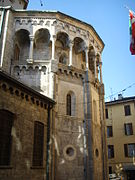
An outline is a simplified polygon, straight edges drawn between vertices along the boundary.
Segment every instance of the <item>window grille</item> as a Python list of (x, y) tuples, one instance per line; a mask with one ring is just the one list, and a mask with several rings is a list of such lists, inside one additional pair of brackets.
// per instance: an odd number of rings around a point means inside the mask
[(36, 121), (35, 120), (34, 127), (34, 138), (33, 153), (33, 166), (43, 166), (43, 146), (44, 142), (43, 144), (44, 140), (44, 124), (40, 122)]

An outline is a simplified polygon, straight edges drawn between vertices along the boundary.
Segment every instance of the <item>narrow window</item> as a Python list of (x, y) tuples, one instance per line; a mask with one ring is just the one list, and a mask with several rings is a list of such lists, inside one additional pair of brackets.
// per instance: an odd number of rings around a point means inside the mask
[(17, 44), (15, 44), (14, 55), (14, 60), (17, 61), (19, 60), (20, 52), (20, 50)]
[(43, 166), (43, 146), (44, 142), (43, 144), (44, 140), (44, 124), (40, 122), (36, 121), (35, 120), (34, 127), (34, 138), (33, 153), (33, 166)]
[(108, 116), (108, 109), (105, 109), (106, 119), (110, 118)]
[(71, 117), (71, 95), (69, 93), (67, 96), (67, 115), (70, 115)]
[(130, 143), (132, 144), (124, 144), (124, 147), (125, 157), (133, 157), (135, 154), (135, 143)]
[(126, 105), (124, 106), (125, 116), (127, 116), (131, 115), (130, 106), (131, 105)]
[(76, 98), (74, 92), (73, 93), (72, 91), (68, 93), (66, 97), (66, 114), (70, 116), (75, 116), (76, 110)]
[(125, 135), (133, 135), (133, 130), (132, 123), (127, 123), (125, 124), (124, 125), (125, 131)]
[(108, 145), (108, 159), (114, 158), (114, 146), (112, 145)]
[(113, 136), (112, 126), (107, 126), (107, 136), (108, 138)]
[(95, 99), (93, 102), (94, 112), (94, 122), (97, 122), (97, 107)]
[(6, 166), (10, 165), (10, 161), (11, 149), (11, 144), (12, 138), (11, 133), (13, 122), (14, 115), (10, 112), (5, 110), (0, 110), (0, 166)]

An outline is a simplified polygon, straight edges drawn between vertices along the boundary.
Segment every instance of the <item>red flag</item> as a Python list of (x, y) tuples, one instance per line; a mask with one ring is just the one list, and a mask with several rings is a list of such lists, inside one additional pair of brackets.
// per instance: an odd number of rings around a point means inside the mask
[(135, 17), (132, 11), (129, 11), (130, 20), (129, 21), (130, 35), (130, 50), (132, 55), (135, 55)]
[(131, 10), (130, 13), (130, 18), (132, 30), (132, 35), (135, 39), (135, 16)]

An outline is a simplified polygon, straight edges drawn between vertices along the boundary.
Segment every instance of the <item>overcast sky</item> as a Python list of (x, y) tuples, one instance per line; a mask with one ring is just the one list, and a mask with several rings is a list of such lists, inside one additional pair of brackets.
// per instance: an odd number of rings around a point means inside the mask
[(105, 102), (113, 98), (117, 98), (118, 93), (125, 89), (122, 93), (124, 97), (131, 96), (135, 96), (135, 56), (131, 55), (129, 49), (130, 42), (129, 29), (129, 15), (128, 10), (123, 6), (127, 5), (131, 10), (135, 11), (135, 0), (101, 0), (103, 1), (97, 0), (42, 0), (43, 6), (39, 5), (41, 0), (30, 0), (29, 4), (28, 9), (41, 10), (55, 10), (59, 11), (88, 23), (92, 25), (105, 44), (105, 47), (102, 54), (103, 70), (103, 81), (105, 85)]

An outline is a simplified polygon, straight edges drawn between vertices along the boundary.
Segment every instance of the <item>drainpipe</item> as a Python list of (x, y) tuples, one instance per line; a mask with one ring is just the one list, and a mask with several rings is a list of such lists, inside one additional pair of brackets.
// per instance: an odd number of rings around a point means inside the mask
[[(107, 145), (105, 139), (106, 141), (106, 133), (105, 126), (106, 128), (105, 123), (105, 106), (104, 99), (104, 95), (105, 94), (101, 93), (101, 89), (100, 92), (101, 100), (100, 104), (101, 102), (101, 107), (103, 111), (102, 116), (101, 122), (102, 134), (101, 132), (102, 137), (102, 141), (103, 155), (103, 179), (108, 180), (108, 173), (107, 166), (108, 168), (107, 159), (107, 153), (106, 155), (107, 151)], [(103, 87), (103, 83), (102, 86), (102, 90), (104, 93)]]
[(88, 69), (86, 69), (86, 86), (87, 102), (87, 117), (86, 122), (87, 120), (88, 137), (88, 171), (87, 169), (88, 173), (87, 178), (89, 180), (94, 180), (93, 175), (94, 171), (93, 154), (93, 150), (92, 135), (92, 114), (91, 110), (92, 112), (91, 94), (90, 83), (89, 78)]
[(4, 31), (3, 36), (3, 41), (1, 49), (3, 50), (1, 50), (1, 54), (0, 61), (1, 59), (0, 66), (1, 67), (2, 67), (4, 55), (5, 47), (6, 43), (7, 31), (8, 24), (9, 18), (9, 11), (11, 10), (7, 9), (7, 11), (5, 21), (5, 27), (3, 33)]
[(93, 150), (92, 135), (92, 109), (91, 94), (91, 86), (90, 88), (91, 82), (89, 80), (89, 70), (88, 55), (88, 47), (85, 48), (86, 62), (86, 68), (85, 77), (86, 87), (87, 103), (87, 115), (86, 119), (87, 125), (88, 139), (87, 137), (88, 145), (88, 163), (87, 176), (87, 180), (94, 180), (93, 177), (94, 171), (93, 154)]
[(46, 161), (46, 180), (49, 180), (49, 169), (50, 161), (49, 163), (50, 159), (50, 144), (49, 146), (50, 138), (50, 112), (51, 108), (50, 107), (50, 103), (48, 106), (48, 112), (47, 125), (47, 148)]
[(84, 116), (84, 124), (83, 122), (84, 128), (84, 180), (87, 180), (87, 154), (86, 139), (86, 111), (85, 102), (86, 104), (85, 99), (85, 79), (83, 78), (82, 82), (83, 80), (83, 102)]

